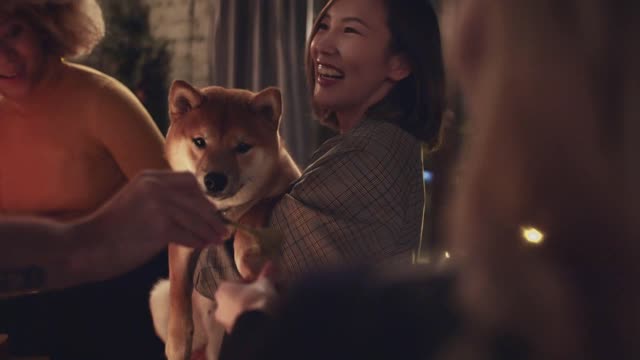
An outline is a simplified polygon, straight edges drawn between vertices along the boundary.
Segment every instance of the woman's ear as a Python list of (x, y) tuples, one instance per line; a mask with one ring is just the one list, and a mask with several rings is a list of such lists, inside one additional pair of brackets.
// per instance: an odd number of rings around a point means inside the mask
[(395, 55), (392, 55), (389, 65), (389, 71), (388, 78), (393, 81), (397, 82), (402, 80), (407, 77), (411, 74), (412, 70), (411, 66), (407, 57), (405, 54), (399, 54)]

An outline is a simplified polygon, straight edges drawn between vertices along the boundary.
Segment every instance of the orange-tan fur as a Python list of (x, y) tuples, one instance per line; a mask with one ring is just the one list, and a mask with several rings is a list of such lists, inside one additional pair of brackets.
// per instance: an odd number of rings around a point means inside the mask
[[(261, 227), (267, 224), (271, 209), (278, 197), (285, 193), (292, 182), (300, 176), (300, 172), (285, 148), (279, 134), (281, 111), (281, 94), (277, 88), (268, 88), (258, 93), (237, 89), (227, 89), (220, 87), (195, 88), (183, 81), (175, 81), (171, 88), (169, 99), (170, 107), (171, 125), (167, 135), (165, 151), (168, 160), (174, 170), (192, 172), (202, 185), (203, 190), (226, 218), (253, 227)], [(174, 244), (169, 247), (169, 301), (168, 325), (161, 324), (160, 315), (153, 314), (158, 335), (166, 334), (166, 354), (169, 359), (188, 359), (192, 349), (207, 343), (207, 356), (209, 360), (215, 357), (216, 349), (210, 344), (216, 341), (211, 325), (206, 321), (213, 321), (211, 314), (212, 302), (193, 291), (194, 250)], [(243, 278), (250, 280), (260, 271), (259, 264), (249, 263), (248, 259), (255, 259), (257, 254), (248, 254), (251, 249), (252, 238), (241, 231), (237, 231), (234, 240), (236, 265)], [(153, 302), (159, 295), (160, 289), (152, 293), (152, 311), (159, 312), (162, 305)], [(196, 333), (203, 328), (206, 336)], [(193, 309), (192, 304), (199, 304), (200, 309)], [(202, 324), (198, 322), (197, 316), (203, 317)], [(169, 326), (165, 333), (162, 326)], [(220, 183), (226, 184), (220, 189)]]

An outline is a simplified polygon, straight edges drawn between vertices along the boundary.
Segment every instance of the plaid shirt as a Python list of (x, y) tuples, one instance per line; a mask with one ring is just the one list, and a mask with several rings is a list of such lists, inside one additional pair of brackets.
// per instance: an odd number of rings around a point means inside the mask
[[(274, 208), (270, 224), (280, 229), (285, 236), (279, 270), (288, 281), (310, 271), (325, 266), (363, 263), (380, 264), (411, 262), (411, 254), (417, 245), (420, 237), (424, 197), (420, 143), (413, 136), (390, 123), (368, 119), (363, 121), (353, 130), (328, 140), (313, 155), (311, 163), (290, 190)], [(232, 259), (223, 247), (211, 247), (201, 253), (195, 273), (196, 290), (212, 299), (219, 282), (239, 278)]]

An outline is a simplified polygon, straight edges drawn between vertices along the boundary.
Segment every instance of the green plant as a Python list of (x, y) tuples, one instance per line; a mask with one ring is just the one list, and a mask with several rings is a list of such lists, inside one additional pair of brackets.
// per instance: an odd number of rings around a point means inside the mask
[(161, 131), (165, 134), (168, 124), (167, 105), (168, 77), (170, 70), (170, 55), (165, 40), (154, 38), (151, 34), (149, 26), (149, 8), (145, 5), (138, 1), (100, 1), (104, 14), (107, 31), (104, 39), (91, 55), (80, 62), (99, 70), (119, 80), (136, 95), (147, 109)]

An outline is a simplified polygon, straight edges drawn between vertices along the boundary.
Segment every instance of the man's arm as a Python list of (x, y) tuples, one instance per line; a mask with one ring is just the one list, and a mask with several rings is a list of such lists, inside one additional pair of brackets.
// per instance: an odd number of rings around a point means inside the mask
[(77, 246), (71, 236), (72, 226), (43, 219), (42, 218), (10, 218), (0, 222), (0, 282), (0, 297), (16, 295), (40, 291), (47, 289), (64, 287), (71, 280), (69, 276), (72, 260), (80, 255), (81, 246)]
[(73, 223), (65, 224), (38, 218), (10, 218), (0, 219), (0, 297), (38, 291), (62, 288), (95, 281), (102, 281), (128, 272), (143, 264), (167, 246), (168, 242), (178, 240), (180, 244), (191, 247), (198, 247), (221, 243), (226, 237), (227, 230), (215, 208), (204, 196), (193, 175), (168, 171), (145, 171), (134, 179), (95, 213)]

